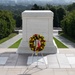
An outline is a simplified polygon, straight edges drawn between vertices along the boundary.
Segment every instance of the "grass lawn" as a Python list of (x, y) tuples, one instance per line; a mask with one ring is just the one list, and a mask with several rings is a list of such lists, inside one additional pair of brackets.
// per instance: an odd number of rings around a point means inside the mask
[(20, 39), (12, 45), (8, 48), (18, 48), (19, 45), (22, 39), (23, 38)]
[(0, 44), (4, 42), (17, 35), (17, 33), (11, 33), (9, 36), (0, 40)]
[(61, 42), (54, 37), (55, 38), (53, 38), (58, 48), (69, 48), (66, 46)]
[(60, 32), (60, 35), (71, 41), (75, 43), (75, 39), (70, 37), (70, 36), (67, 35), (62, 32), (61, 34)]
[[(56, 38), (52, 38), (54, 39), (56, 44), (58, 48), (69, 48), (66, 46), (58, 40)], [(22, 39), (19, 40), (9, 47), (10, 48), (18, 48), (19, 45)]]

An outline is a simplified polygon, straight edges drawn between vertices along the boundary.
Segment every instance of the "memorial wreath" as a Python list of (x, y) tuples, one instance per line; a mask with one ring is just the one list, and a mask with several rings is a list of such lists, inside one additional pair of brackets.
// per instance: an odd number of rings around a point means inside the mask
[(32, 51), (34, 51), (38, 52), (43, 50), (45, 46), (46, 40), (45, 42), (44, 37), (38, 34), (34, 34), (31, 38), (30, 36), (29, 43), (29, 45)]

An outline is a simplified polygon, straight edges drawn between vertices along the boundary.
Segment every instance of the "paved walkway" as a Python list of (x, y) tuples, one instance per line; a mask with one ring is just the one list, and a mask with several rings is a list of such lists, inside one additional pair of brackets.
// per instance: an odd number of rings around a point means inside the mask
[(43, 56), (47, 58), (46, 62), (47, 60), (47, 69), (44, 64), (38, 64), (38, 67), (35, 66), (34, 61), (32, 64), (34, 65), (29, 65), (31, 66), (27, 67), (27, 63), (30, 56), (31, 58), (31, 54), (16, 54), (16, 50), (18, 49), (10, 49), (4, 48), (0, 48), (0, 75), (11, 75), (9, 74), (14, 75), (28, 75), (26, 74), (31, 75), (75, 75), (75, 49), (59, 49), (58, 48), (59, 52), (60, 53), (54, 54), (45, 55)]
[(69, 48), (75, 48), (75, 43), (74, 43), (63, 37), (59, 35), (58, 34), (58, 30), (54, 30), (54, 32), (53, 36), (56, 38)]
[[(55, 37), (65, 45), (69, 48), (75, 48), (75, 43), (72, 42), (63, 37), (59, 35), (58, 34), (58, 30), (54, 29), (56, 30), (53, 30), (53, 36)], [(13, 44), (21, 38), (22, 38), (22, 30), (20, 30), (18, 35), (12, 38), (5, 42), (1, 44), (0, 43), (0, 48), (7, 48)], [(61, 30), (60, 28), (59, 30)]]
[(21, 33), (12, 38), (1, 44), (0, 43), (0, 48), (7, 48), (13, 44), (21, 38), (22, 38), (22, 34)]

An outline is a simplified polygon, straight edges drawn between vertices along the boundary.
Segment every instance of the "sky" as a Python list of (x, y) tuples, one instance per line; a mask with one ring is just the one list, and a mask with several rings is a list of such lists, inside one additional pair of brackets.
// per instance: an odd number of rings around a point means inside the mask
[[(40, 1), (55, 1), (55, 0), (40, 0)], [(65, 1), (75, 2), (75, 0), (65, 0)], [(33, 1), (33, 0), (29, 0), (29, 1)], [(37, 0), (34, 0), (34, 1), (37, 1)], [(63, 0), (61, 0), (62, 2)], [(17, 0), (14, 1), (17, 1)], [(57, 0), (60, 1), (60, 0)], [(12, 0), (13, 1), (13, 0)], [(39, 1), (39, 0), (38, 0)]]
[[(28, 1), (38, 1), (36, 2), (41, 1), (43, 2), (46, 1), (46, 2), (51, 1), (55, 3), (56, 2), (60, 3), (67, 2), (67, 3), (70, 2), (75, 2), (75, 0), (27, 0)], [(14, 0), (17, 1), (19, 0)], [(26, 0), (24, 0), (22, 0), (24, 1)]]
[[(29, 1), (54, 1), (55, 2), (55, 0), (28, 0)], [(67, 2), (75, 2), (75, 0), (64, 0)], [(63, 0), (56, 0), (56, 1), (63, 2)], [(20, 1), (18, 0), (10, 0), (13, 1)], [(25, 1), (27, 1), (25, 0), (23, 0)]]
[[(68, 3), (75, 2), (75, 0), (6, 0), (8, 1), (12, 1), (19, 2), (27, 1), (31, 2), (29, 1), (34, 2), (32, 1), (40, 2), (38, 1), (45, 2), (49, 2), (50, 1), (54, 3), (66, 3), (64, 2)], [(0, 0), (1, 1), (7, 1), (5, 0)]]

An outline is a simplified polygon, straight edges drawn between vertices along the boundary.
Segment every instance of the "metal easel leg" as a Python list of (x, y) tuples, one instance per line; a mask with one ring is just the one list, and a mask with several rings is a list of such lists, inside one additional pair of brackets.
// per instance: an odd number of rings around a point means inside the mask
[[(39, 61), (38, 60), (39, 58), (37, 53), (37, 56), (34, 51), (31, 56), (32, 58), (32, 63), (29, 65), (28, 65), (26, 70), (25, 70), (23, 74), (26, 74), (33, 69), (37, 67), (38, 68), (42, 70), (42, 69), (38, 67), (38, 62), (41, 62)], [(37, 58), (37, 63), (36, 66), (30, 69), (29, 68), (30, 66), (33, 62), (34, 56), (35, 54)], [(47, 68), (46, 62), (42, 53), (40, 52), (43, 60), (46, 67)]]
[(33, 62), (35, 52), (33, 52), (31, 56), (32, 58), (32, 63), (28, 65), (26, 69), (23, 73), (24, 74), (26, 74), (34, 68), (30, 69), (29, 68)]
[(35, 52), (33, 52), (32, 55), (32, 64), (33, 62)]
[(47, 69), (47, 67), (46, 62), (42, 53), (40, 52), (43, 59), (44, 63)]

